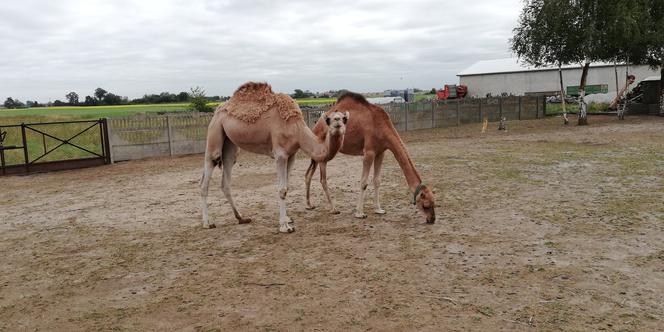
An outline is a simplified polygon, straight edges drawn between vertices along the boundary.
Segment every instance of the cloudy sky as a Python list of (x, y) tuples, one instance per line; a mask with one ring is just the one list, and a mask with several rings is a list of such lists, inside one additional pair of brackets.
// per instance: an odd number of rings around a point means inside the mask
[(362, 92), (411, 87), (427, 89), (458, 81), (456, 74), (476, 61), (510, 56), (508, 41), (520, 11), (521, 0), (441, 1), (293, 0), (289, 1), (249, 0), (134, 0), (22, 0), (3, 2), (0, 13), (0, 98), (10, 97), (42, 101), (65, 99), (66, 92), (75, 91), (83, 98), (98, 87), (132, 99), (147, 93), (188, 91), (191, 86), (201, 86), (211, 95), (230, 95), (239, 84), (249, 80), (270, 82), (278, 92), (291, 92), (296, 88), (320, 91), (344, 88)]

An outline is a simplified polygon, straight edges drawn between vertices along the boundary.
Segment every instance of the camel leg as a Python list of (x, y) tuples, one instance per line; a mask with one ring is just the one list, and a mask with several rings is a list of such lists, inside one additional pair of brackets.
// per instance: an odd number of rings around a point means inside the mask
[(203, 228), (214, 228), (216, 227), (214, 223), (209, 223), (209, 219), (207, 199), (209, 190), (209, 185), (214, 168), (217, 164), (220, 168), (222, 167), (221, 162), (222, 149), (225, 139), (223, 127), (219, 126), (220, 131), (208, 131), (204, 161), (203, 174), (200, 182), (201, 196), (201, 206), (203, 222)]
[(364, 155), (363, 164), (363, 169), (361, 178), (360, 183), (360, 191), (355, 214), (355, 218), (366, 218), (367, 216), (364, 212), (364, 197), (366, 189), (368, 185), (368, 175), (374, 160), (374, 153), (365, 151)]
[(237, 209), (237, 208), (232, 197), (231, 190), (232, 168), (235, 164), (238, 150), (237, 146), (229, 140), (225, 140), (222, 151), (223, 174), (222, 179), (222, 190), (226, 198), (230, 204), (232, 208), (234, 214), (239, 223), (243, 224), (251, 222), (251, 218), (243, 218)]
[(312, 160), (311, 161), (310, 165), (308, 168), (305, 174), (305, 189), (306, 201), (306, 205), (305, 209), (310, 210), (314, 209), (316, 207), (315, 206), (311, 204), (310, 195), (310, 191), (311, 181), (315, 172), (317, 165), (316, 161)]
[(207, 200), (209, 188), (210, 179), (214, 169), (214, 163), (207, 153), (206, 154), (204, 162), (204, 166), (203, 175), (200, 183), (201, 195), (201, 204), (203, 223), (203, 228), (214, 228), (216, 227), (214, 223), (210, 224), (209, 221)]
[(320, 163), (320, 181), (329, 205), (330, 210), (329, 210), (331, 214), (338, 214), (340, 213), (336, 208), (333, 200), (329, 192), (327, 181), (326, 168), (326, 163)]
[(380, 194), (379, 190), (380, 186), (380, 180), (382, 164), (384, 156), (384, 152), (376, 155), (374, 162), (374, 173), (373, 178), (374, 194), (374, 198), (375, 214), (385, 214), (385, 210), (381, 209), (380, 198)]
[(285, 199), (287, 194), (288, 188), (288, 166), (290, 157), (276, 155), (277, 176), (278, 180), (277, 186), (279, 199), (278, 201), (279, 211), (279, 225), (280, 223), (279, 231), (283, 233), (290, 233), (295, 230), (292, 224), (292, 220), (287, 216)]

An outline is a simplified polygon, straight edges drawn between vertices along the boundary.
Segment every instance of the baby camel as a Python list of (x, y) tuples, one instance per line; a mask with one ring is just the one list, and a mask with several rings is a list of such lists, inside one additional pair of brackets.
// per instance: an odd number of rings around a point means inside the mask
[[(348, 125), (343, 143), (339, 151), (346, 155), (363, 155), (363, 169), (360, 182), (360, 192), (354, 217), (361, 218), (366, 218), (364, 211), (364, 194), (367, 187), (369, 172), (372, 166), (374, 170), (373, 183), (375, 191), (374, 195), (375, 212), (380, 215), (385, 213), (381, 206), (379, 189), (381, 168), (385, 151), (390, 150), (401, 167), (412, 195), (411, 202), (425, 217), (427, 223), (435, 223), (435, 210), (434, 193), (422, 183), (421, 179), (401, 139), (393, 125), (388, 115), (381, 107), (371, 104), (361, 95), (349, 92), (338, 98), (337, 102), (328, 112), (336, 113), (344, 111), (353, 115), (353, 122)], [(338, 213), (328, 190), (326, 175), (326, 168), (327, 160), (312, 160), (305, 176), (306, 200), (307, 209), (313, 209), (310, 200), (310, 186), (317, 164), (320, 164), (320, 180), (332, 213)], [(313, 129), (314, 133), (320, 137), (324, 135), (324, 125), (319, 121)]]
[(215, 228), (214, 223), (209, 223), (207, 200), (209, 183), (214, 166), (219, 166), (222, 170), (222, 190), (240, 224), (247, 223), (252, 219), (242, 217), (231, 196), (231, 173), (239, 148), (260, 154), (268, 155), (276, 160), (278, 184), (279, 232), (288, 233), (295, 231), (292, 220), (287, 216), (285, 200), (288, 188), (288, 177), (294, 161), (296, 152), (301, 148), (315, 160), (321, 161), (333, 158), (342, 144), (349, 113), (334, 112), (323, 117), (327, 130), (320, 138), (314, 135), (305, 123), (301, 111), (295, 101), (286, 95), (273, 93), (269, 84), (249, 82), (239, 87), (229, 101), (217, 108), (208, 128), (203, 177), (201, 181), (201, 201), (203, 224), (204, 228)]

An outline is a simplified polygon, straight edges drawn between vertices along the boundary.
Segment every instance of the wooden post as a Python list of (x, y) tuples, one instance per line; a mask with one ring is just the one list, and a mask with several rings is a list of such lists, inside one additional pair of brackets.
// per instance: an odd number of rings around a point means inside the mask
[(112, 158), (110, 142), (108, 120), (107, 118), (104, 118), (100, 121), (102, 121), (102, 129), (104, 134), (104, 138), (102, 143), (103, 145), (104, 150), (104, 154), (106, 158), (106, 163), (109, 164), (113, 163), (113, 158)]
[(22, 139), (24, 154), (24, 158), (26, 173), (29, 173), (29, 163), (28, 150), (26, 137), (26, 133), (25, 129), (26, 127), (24, 123), (22, 123), (21, 126)]
[(482, 110), (482, 99), (479, 99), (478, 106), (478, 116), (479, 114), (478, 122), (481, 123), (482, 123), (482, 116), (483, 118)]
[(537, 96), (536, 99), (536, 119), (539, 119), (540, 118), (539, 107), (539, 102), (540, 96)]
[(522, 108), (522, 96), (519, 96), (518, 99), (518, 120), (521, 120)]
[(167, 115), (166, 117), (167, 129), (168, 133), (166, 134), (168, 135), (169, 151), (170, 156), (173, 156), (173, 150), (172, 133), (172, 129), (170, 120), (170, 116)]

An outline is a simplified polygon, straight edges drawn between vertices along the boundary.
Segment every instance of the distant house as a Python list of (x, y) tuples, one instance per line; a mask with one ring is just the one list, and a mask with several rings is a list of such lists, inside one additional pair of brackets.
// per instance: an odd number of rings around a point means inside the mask
[[(468, 96), (483, 97), (489, 94), (493, 96), (499, 96), (504, 94), (513, 95), (557, 95), (560, 88), (558, 67), (533, 68), (522, 63), (515, 58), (500, 59), (479, 61), (458, 73), (460, 84), (468, 86)], [(595, 63), (590, 66), (587, 81), (587, 93), (604, 93), (616, 91), (616, 76), (614, 65), (609, 63)], [(618, 74), (618, 84), (621, 88), (625, 84), (626, 70), (631, 74), (636, 76), (636, 83), (650, 76), (659, 75), (659, 70), (653, 70), (646, 66), (628, 66), (620, 63), (617, 68)], [(563, 66), (563, 84), (568, 94), (573, 94), (578, 90), (582, 69), (580, 65)]]

